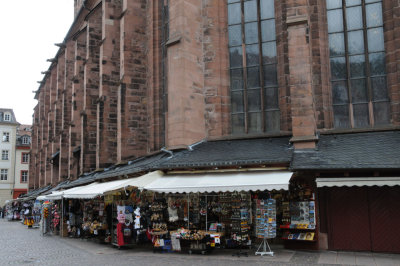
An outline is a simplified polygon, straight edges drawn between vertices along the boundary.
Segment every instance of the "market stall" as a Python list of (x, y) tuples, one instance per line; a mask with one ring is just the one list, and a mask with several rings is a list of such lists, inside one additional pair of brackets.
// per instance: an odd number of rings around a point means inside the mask
[[(250, 247), (254, 238), (260, 238), (265, 242), (269, 238), (277, 237), (276, 203), (272, 196), (282, 198), (280, 191), (288, 191), (289, 183), (292, 173), (288, 172), (273, 172), (257, 171), (255, 172), (238, 172), (218, 173), (166, 175), (145, 186), (144, 188), (168, 199), (172, 197), (180, 197), (180, 201), (185, 203), (178, 205), (183, 211), (183, 219), (168, 210), (169, 218), (176, 217), (178, 222), (183, 222), (183, 229), (174, 230), (175, 225), (164, 218), (162, 225), (163, 232), (171, 232), (160, 235), (155, 243), (157, 247), (180, 241), (180, 247), (189, 246), (188, 252), (198, 251), (204, 253), (211, 251), (215, 247), (220, 245), (226, 248), (236, 248), (240, 250), (234, 255), (248, 255), (242, 250)], [(152, 230), (159, 230), (160, 222), (156, 221), (152, 226)], [(192, 241), (189, 245), (185, 244), (185, 240)], [(270, 250), (263, 253), (273, 255)]]

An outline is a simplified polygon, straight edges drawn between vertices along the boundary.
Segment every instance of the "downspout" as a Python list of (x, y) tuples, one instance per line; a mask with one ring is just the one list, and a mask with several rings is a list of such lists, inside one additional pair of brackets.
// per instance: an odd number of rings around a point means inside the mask
[[(13, 197), (13, 193), (15, 189), (16, 175), (16, 162), (17, 146), (17, 132), (16, 134), (17, 128), (15, 128), (15, 137), (14, 154), (14, 181), (12, 183), (12, 195)], [(28, 176), (29, 178), (29, 173)]]
[(160, 149), (162, 150), (161, 151), (165, 152), (169, 154), (171, 155), (167, 158), (172, 158), (173, 156), (173, 151), (168, 150), (164, 147)]

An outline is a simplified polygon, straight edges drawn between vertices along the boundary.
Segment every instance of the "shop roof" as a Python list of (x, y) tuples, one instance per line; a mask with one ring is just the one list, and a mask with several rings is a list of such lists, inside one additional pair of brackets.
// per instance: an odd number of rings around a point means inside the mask
[(157, 154), (145, 157), (141, 157), (135, 160), (128, 162), (128, 164), (119, 166), (115, 166), (111, 169), (97, 174), (95, 180), (100, 180), (113, 177), (126, 175), (131, 174), (139, 173), (139, 172), (155, 170), (158, 166), (168, 159), (168, 154), (162, 152)]
[(28, 192), (28, 193), (24, 195), (20, 198), (18, 198), (22, 200), (22, 201), (36, 198), (36, 197), (45, 192), (51, 189), (52, 188), (51, 185), (47, 185), (49, 186), (39, 188)]
[(109, 168), (105, 169), (101, 172), (94, 172), (86, 174), (75, 180), (61, 187), (65, 189), (88, 184), (97, 181), (104, 180), (110, 178), (117, 177), (144, 172), (155, 170), (157, 170), (158, 165), (162, 162), (168, 159), (168, 154), (162, 152), (153, 155), (139, 158), (135, 160), (131, 161), (124, 165), (115, 165)]
[(193, 147), (192, 150), (186, 150), (179, 152), (174, 156), (160, 165), (160, 169), (186, 168), (199, 167), (220, 167), (246, 165), (267, 164), (279, 164), (283, 163), (287, 164), (291, 162), (292, 150), (289, 141), (289, 137), (278, 137), (274, 138), (241, 139), (237, 140), (226, 140), (203, 142)]
[(348, 169), (400, 169), (400, 131), (383, 131), (380, 132), (353, 133), (349, 134), (321, 135), (316, 150), (300, 151), (295, 151), (291, 167), (294, 170), (298, 170), (309, 169), (313, 170)]

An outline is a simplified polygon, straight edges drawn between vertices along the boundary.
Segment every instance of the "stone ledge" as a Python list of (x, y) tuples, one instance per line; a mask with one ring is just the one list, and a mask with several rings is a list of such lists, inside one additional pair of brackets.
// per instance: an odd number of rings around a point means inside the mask
[(286, 21), (287, 25), (288, 26), (292, 26), (302, 24), (308, 24), (308, 17), (304, 15), (300, 16), (298, 16), (288, 17)]

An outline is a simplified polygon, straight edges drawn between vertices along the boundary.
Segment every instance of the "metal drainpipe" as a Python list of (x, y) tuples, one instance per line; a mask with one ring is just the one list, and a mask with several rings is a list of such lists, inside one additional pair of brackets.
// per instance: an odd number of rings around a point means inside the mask
[[(15, 188), (16, 176), (16, 162), (17, 146), (17, 134), (16, 132), (15, 137), (14, 154), (14, 180), (12, 184), (12, 199), (13, 197), (13, 193)], [(15, 130), (17, 133), (17, 128), (16, 127)], [(29, 174), (28, 175), (29, 177)]]

